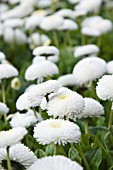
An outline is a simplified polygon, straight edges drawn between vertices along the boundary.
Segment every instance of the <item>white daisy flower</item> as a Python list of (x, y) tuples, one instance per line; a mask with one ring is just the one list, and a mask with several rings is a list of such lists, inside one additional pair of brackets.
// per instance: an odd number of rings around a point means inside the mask
[(44, 61), (41, 61), (37, 63), (30, 65), (27, 69), (25, 73), (25, 78), (27, 81), (34, 80), (40, 78), (42, 78), (55, 75), (59, 73), (58, 67), (52, 62), (46, 60), (42, 60)]
[(68, 0), (68, 2), (72, 3), (70, 4), (75, 4), (81, 1), (82, 0)]
[[(15, 113), (15, 114), (10, 122), (11, 127), (15, 128), (16, 127), (24, 127), (28, 128), (28, 127), (36, 124), (37, 120), (35, 115), (34, 114), (33, 110), (28, 110), (28, 112), (21, 114), (19, 112)], [(35, 113), (37, 114), (37, 118), (38, 116), (40, 121), (42, 119), (40, 114), (39, 113)]]
[(54, 157), (48, 156), (50, 157), (41, 158), (43, 159), (39, 159), (27, 170), (38, 170), (36, 169), (41, 170), (45, 170), (43, 169), (50, 170), (54, 170), (52, 169), (57, 170), (64, 170), (62, 169), (67, 170), (83, 170), (83, 169), (77, 162), (73, 161), (70, 160), (70, 159), (63, 156), (52, 156)]
[(99, 80), (98, 84), (97, 82), (96, 92), (98, 97), (102, 100), (108, 100), (113, 101), (113, 75), (105, 75), (100, 79)]
[(74, 18), (76, 18), (84, 16), (88, 13), (87, 12), (85, 9), (80, 9), (82, 10), (76, 10), (73, 12)]
[(8, 113), (9, 111), (9, 109), (6, 104), (5, 104), (1, 102), (0, 103), (0, 115), (3, 115)]
[(7, 64), (0, 64), (0, 79), (3, 79), (17, 76), (18, 75), (18, 71), (17, 70), (13, 65)]
[(42, 60), (48, 60), (54, 63), (58, 62), (59, 60), (59, 56), (55, 55), (51, 55), (46, 57), (44, 56), (38, 56), (34, 57), (32, 63), (33, 61), (33, 64), (38, 62)]
[[(0, 147), (6, 147), (11, 146), (17, 143), (24, 138), (24, 137), (27, 133), (27, 130), (23, 127), (19, 127), (5, 131), (1, 131), (0, 134)], [(4, 137), (5, 135), (5, 139)]]
[(74, 11), (70, 9), (68, 9), (64, 8), (66, 9), (62, 9), (56, 12), (55, 11), (55, 15), (60, 16), (64, 18), (69, 18), (74, 19), (74, 14), (73, 16), (74, 12)]
[(106, 60), (101, 59), (97, 57), (88, 57), (90, 58), (86, 58), (79, 61), (75, 66), (73, 70), (73, 74), (75, 75), (76, 80), (76, 84), (81, 85), (90, 81), (91, 81), (95, 80), (99, 78), (104, 74), (106, 73), (107, 69), (107, 65), (105, 61)]
[(55, 30), (58, 26), (62, 25), (63, 21), (64, 21), (62, 17), (55, 15), (51, 15), (49, 16), (48, 16), (42, 19), (41, 23), (40, 24), (40, 28), (47, 31), (51, 30)]
[(74, 56), (75, 58), (78, 57), (82, 56), (95, 54), (99, 52), (99, 50), (98, 46), (97, 46), (93, 44), (87, 44), (89, 45), (78, 46), (74, 48)]
[(64, 19), (64, 20), (63, 24), (57, 27), (57, 30), (71, 30), (69, 31), (74, 30), (78, 29), (78, 27), (77, 23), (72, 20), (68, 19)]
[(88, 27), (84, 27), (81, 29), (81, 33), (88, 36), (99, 37), (101, 35), (100, 31), (94, 28)]
[(19, 18), (10, 18), (4, 21), (4, 27), (9, 27), (13, 28), (18, 27), (22, 27), (23, 25), (23, 20)]
[(62, 85), (63, 86), (72, 86), (76, 85), (76, 80), (74, 75), (72, 74), (68, 74), (61, 76), (57, 79)]
[[(56, 80), (49, 80), (45, 82), (44, 82), (30, 88), (28, 92), (28, 97), (29, 101), (35, 105), (33, 106), (39, 106), (37, 105), (38, 103), (39, 97), (41, 96), (42, 98), (47, 95), (53, 92), (54, 92), (58, 91), (61, 86), (61, 84)], [(41, 102), (40, 103), (41, 105)]]
[(113, 61), (111, 61), (107, 63), (107, 73), (112, 74), (113, 74)]
[(42, 46), (35, 48), (33, 51), (33, 55), (38, 56), (43, 55), (44, 57), (44, 53), (46, 55), (59, 55), (59, 51), (58, 48), (57, 48), (54, 46)]
[(47, 1), (43, 0), (39, 0), (35, 2), (38, 3), (36, 5), (40, 8), (46, 8), (51, 6), (52, 5), (52, 1), (50, 0), (45, 0)]
[(84, 98), (85, 104), (85, 108), (82, 114), (81, 113), (81, 117), (85, 117), (83, 118), (90, 117), (99, 117), (99, 116), (104, 114), (104, 109), (102, 105), (96, 100), (92, 98)]
[(64, 145), (68, 143), (66, 142), (73, 143), (78, 143), (79, 139), (80, 139), (80, 135), (81, 135), (79, 127), (74, 123), (67, 120), (55, 119), (48, 119), (46, 120), (41, 122), (37, 124), (37, 125), (34, 129), (34, 136), (39, 143), (43, 145), (50, 144), (52, 142), (54, 142), (56, 145), (58, 142), (59, 146), (60, 144)]
[(57, 117), (63, 118), (65, 116), (68, 118), (72, 119), (76, 119), (77, 116), (83, 112), (84, 106), (85, 106), (83, 97), (77, 93), (72, 91), (67, 88), (63, 88), (65, 87), (61, 88), (60, 88), (58, 92), (53, 95), (52, 96), (47, 104), (47, 108), (48, 112), (47, 110), (48, 115), (53, 115), (55, 117), (59, 116)]
[(23, 109), (28, 110), (32, 107), (37, 106), (35, 105), (39, 106), (43, 98), (43, 96), (41, 96), (41, 95), (37, 97), (37, 101), (34, 101), (37, 103), (35, 104), (33, 100), (32, 102), (29, 98), (30, 95), (29, 92), (26, 92), (24, 93), (20, 96), (19, 97), (17, 100), (16, 104), (16, 108), (19, 110), (25, 110)]
[[(9, 150), (9, 154), (11, 162), (11, 165), (12, 169), (17, 170), (17, 169), (19, 170), (23, 170), (29, 168), (37, 159), (33, 152), (31, 151), (30, 150), (30, 149), (22, 144), (18, 143), (19, 144), (16, 144), (10, 147)], [(0, 148), (0, 163), (1, 165), (4, 169), (5, 170), (7, 169), (7, 153), (5, 148)]]

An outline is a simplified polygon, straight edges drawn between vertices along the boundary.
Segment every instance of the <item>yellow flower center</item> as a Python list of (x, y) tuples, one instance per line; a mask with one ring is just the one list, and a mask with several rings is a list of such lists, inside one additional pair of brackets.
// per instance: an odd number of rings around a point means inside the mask
[(69, 96), (70, 95), (65, 94), (67, 95), (62, 95), (58, 97), (62, 100), (63, 100), (67, 99)]
[(61, 127), (61, 123), (60, 122), (56, 123), (57, 122), (51, 122), (50, 125), (52, 128), (60, 128)]

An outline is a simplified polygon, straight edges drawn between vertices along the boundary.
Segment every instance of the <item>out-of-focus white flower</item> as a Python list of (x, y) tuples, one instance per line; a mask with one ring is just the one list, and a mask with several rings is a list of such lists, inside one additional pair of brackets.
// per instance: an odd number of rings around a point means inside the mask
[(10, 18), (12, 19), (8, 19), (4, 21), (4, 27), (9, 27), (13, 28), (18, 27), (22, 27), (23, 25), (23, 20), (19, 18)]
[(51, 55), (46, 57), (44, 56), (38, 56), (34, 57), (32, 62), (35, 63), (36, 63), (42, 60), (47, 60), (52, 62), (55, 63), (59, 61), (59, 56), (55, 55)]
[(5, 104), (1, 102), (0, 103), (0, 115), (3, 115), (8, 113), (9, 111), (9, 109), (6, 104)]
[(71, 4), (75, 4), (81, 1), (82, 0), (68, 0)]
[(89, 45), (78, 46), (74, 48), (74, 55), (75, 59), (77, 57), (88, 55), (92, 55), (95, 54), (99, 52), (99, 50), (98, 46), (97, 46), (93, 44), (87, 44)]
[(42, 98), (47, 95), (54, 92), (57, 92), (61, 86), (61, 84), (56, 80), (49, 80), (45, 82), (44, 82), (30, 88), (28, 92), (28, 97), (32, 104), (33, 102), (34, 104), (34, 106), (38, 106), (38, 103), (39, 97), (43, 97)]
[(27, 81), (32, 80), (34, 80), (40, 78), (51, 76), (58, 74), (59, 71), (57, 66), (53, 63), (49, 61), (45, 60), (41, 60), (40, 62), (30, 65), (27, 69), (25, 73), (25, 78)]
[(81, 0), (75, 7), (76, 10), (82, 10), (83, 9), (88, 11), (86, 12), (94, 12), (98, 11), (101, 6), (103, 0), (89, 0), (91, 1), (87, 0)]
[(84, 27), (81, 29), (81, 33), (88, 36), (99, 37), (101, 35), (100, 31), (94, 28), (88, 27)]
[(51, 42), (50, 38), (46, 35), (42, 34), (42, 35), (37, 33), (33, 33), (33, 35), (32, 33), (30, 37), (29, 35), (28, 42), (28, 43), (31, 49), (33, 49), (37, 47), (38, 46), (45, 45), (43, 46), (47, 45), (48, 46)]
[(97, 82), (96, 92), (98, 97), (102, 100), (108, 100), (113, 101), (113, 75), (105, 75), (100, 79), (99, 80), (98, 84)]
[(6, 147), (11, 146), (17, 143), (24, 138), (24, 137), (27, 133), (27, 130), (23, 127), (19, 127), (5, 131), (1, 131), (0, 134), (0, 147)]
[(14, 77), (18, 75), (18, 71), (17, 70), (13, 65), (9, 64), (0, 64), (0, 79), (2, 79)]
[(69, 18), (73, 19), (74, 18), (73, 11), (74, 10), (68, 9), (62, 9), (58, 11), (54, 14), (60, 16), (64, 18)]
[(57, 30), (76, 30), (78, 27), (77, 23), (76, 23), (72, 20), (68, 19), (64, 19), (64, 20), (63, 24), (57, 27)]
[(0, 3), (0, 14), (8, 10), (9, 7), (8, 6), (6, 3)]
[(74, 119), (75, 120), (77, 116), (82, 113), (85, 105), (83, 97), (77, 93), (72, 91), (67, 88), (60, 88), (58, 92), (52, 95), (52, 96), (49, 100), (47, 104), (47, 108), (48, 112), (47, 110), (48, 115), (54, 115), (52, 116), (62, 118), (66, 116), (66, 118)]
[[(36, 124), (37, 120), (35, 115), (34, 114), (33, 110), (28, 110), (28, 112), (21, 114), (19, 112), (15, 113), (15, 114), (10, 122), (11, 127), (15, 128), (16, 127), (24, 127), (28, 128), (28, 127), (33, 125)], [(35, 113), (37, 114), (37, 118), (38, 116), (41, 121), (42, 119), (39, 113)]]
[(19, 90), (21, 87), (21, 83), (20, 79), (16, 77), (17, 78), (13, 78), (11, 82), (11, 88), (15, 90)]
[[(87, 36), (87, 32), (90, 37), (92, 33), (92, 37), (94, 33), (94, 36), (98, 36), (102, 34), (106, 33), (112, 30), (113, 26), (112, 22), (111, 21), (107, 19), (103, 19), (102, 17), (98, 16), (92, 16), (87, 18), (82, 22), (82, 33), (86, 34)], [(90, 32), (91, 33), (88, 33), (88, 29)], [(91, 30), (93, 31), (90, 31)]]
[(6, 57), (4, 53), (0, 51), (0, 61), (4, 60)]
[(83, 169), (77, 162), (73, 161), (70, 160), (70, 159), (63, 156), (52, 156), (54, 157), (48, 156), (50, 157), (41, 158), (43, 159), (39, 159), (27, 170), (38, 170), (36, 169), (41, 170), (45, 170), (43, 169), (50, 170), (54, 170), (52, 169), (57, 170), (64, 170), (62, 169), (67, 170), (83, 170)]
[(82, 118), (91, 117), (99, 117), (99, 116), (104, 114), (104, 109), (102, 105), (96, 100), (92, 98), (84, 98), (85, 104), (85, 108), (82, 114), (81, 115)]
[(72, 86), (76, 85), (76, 80), (74, 75), (72, 74), (68, 74), (61, 76), (57, 79), (62, 85), (63, 86)]
[(33, 51), (33, 55), (38, 56), (46, 54), (45, 55), (47, 54), (48, 55), (59, 55), (59, 51), (58, 48), (57, 48), (54, 46), (42, 46), (35, 48)]
[(76, 18), (84, 16), (87, 14), (87, 11), (83, 9), (79, 10), (75, 10), (73, 13), (75, 19)]
[[(30, 167), (37, 159), (33, 152), (31, 151), (30, 150), (30, 149), (22, 144), (18, 143), (19, 144), (16, 144), (10, 147), (9, 150), (9, 154), (11, 163), (11, 167), (15, 169), (15, 165), (16, 163), (16, 167), (21, 170), (24, 168), (25, 168), (25, 169)], [(7, 153), (5, 148), (0, 148), (0, 163), (1, 165), (4, 169), (5, 170), (6, 166), (4, 166), (4, 162), (5, 164), (7, 160)], [(1, 168), (0, 170), (2, 170)]]
[(97, 57), (89, 57), (84, 59), (83, 59), (76, 64), (73, 70), (73, 74), (75, 75), (76, 80), (76, 84), (81, 85), (90, 81), (92, 81), (99, 78), (104, 74), (106, 73), (107, 69), (107, 63), (105, 62), (106, 61)]
[(36, 3), (36, 5), (40, 8), (46, 8), (51, 6), (52, 5), (52, 1), (50, 0), (45, 0), (47, 1), (43, 0), (38, 0)]
[(47, 31), (51, 30), (55, 30), (58, 26), (62, 25), (64, 20), (62, 17), (55, 15), (52, 15), (48, 16), (42, 19), (42, 20), (40, 24), (40, 28)]
[(113, 74), (113, 61), (111, 61), (107, 63), (107, 73), (112, 74)]
[(61, 144), (65, 145), (67, 142), (72, 143), (78, 143), (79, 139), (80, 139), (80, 135), (81, 135), (79, 127), (74, 123), (71, 122), (67, 120), (55, 119), (48, 119), (46, 120), (41, 122), (37, 124), (37, 125), (34, 129), (34, 136), (39, 143), (43, 145), (50, 144), (52, 142), (54, 142), (56, 145), (58, 142), (59, 146)]

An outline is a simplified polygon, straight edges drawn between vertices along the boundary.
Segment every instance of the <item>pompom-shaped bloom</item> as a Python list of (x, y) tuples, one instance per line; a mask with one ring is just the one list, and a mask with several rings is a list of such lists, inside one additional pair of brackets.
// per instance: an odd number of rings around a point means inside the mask
[(67, 88), (60, 88), (58, 92), (59, 93), (57, 93), (53, 95), (52, 96), (47, 104), (47, 111), (48, 109), (47, 113), (50, 115), (53, 115), (54, 117), (58, 117), (57, 116), (61, 118), (65, 116), (68, 118), (72, 119), (76, 119), (77, 116), (83, 112), (84, 107), (85, 103), (84, 105), (84, 100), (82, 96), (77, 93), (72, 91)]
[(100, 79), (99, 80), (98, 84), (97, 82), (96, 92), (98, 97), (103, 100), (108, 100), (113, 101), (113, 75), (105, 75)]
[(8, 19), (4, 21), (4, 27), (9, 27), (13, 28), (18, 27), (22, 27), (23, 25), (23, 20), (19, 18), (10, 18), (12, 19)]
[(64, 170), (62, 169), (67, 170), (83, 170), (83, 169), (77, 162), (73, 161), (70, 160), (70, 159), (63, 156), (52, 156), (54, 157), (48, 156), (50, 157), (41, 158), (43, 159), (39, 159), (27, 170), (38, 170), (36, 169), (41, 170), (45, 170), (43, 169), (50, 170), (54, 170), (52, 169), (57, 170)]
[(77, 57), (78, 57), (82, 56), (95, 54), (99, 52), (99, 48), (97, 46), (93, 44), (88, 44), (90, 45), (87, 45), (75, 47), (74, 52), (75, 59)]
[(5, 131), (1, 131), (0, 134), (0, 147), (4, 147), (11, 146), (17, 143), (21, 140), (22, 140), (25, 135), (27, 134), (27, 130), (23, 127), (19, 127)]
[(30, 102), (34, 104), (34, 106), (38, 106), (38, 103), (39, 97), (43, 97), (42, 98), (48, 94), (52, 93), (53, 92), (57, 92), (61, 86), (61, 84), (56, 80), (49, 80), (45, 82), (44, 82), (30, 88), (28, 92), (28, 97)]
[(9, 64), (0, 64), (0, 79), (10, 78), (18, 75), (18, 73), (17, 69), (13, 66)]
[(83, 118), (90, 117), (97, 117), (104, 114), (104, 109), (102, 105), (96, 100), (92, 98), (84, 98), (85, 104), (85, 108), (82, 114), (81, 113), (81, 117), (85, 117)]
[(76, 30), (78, 27), (77, 23), (76, 23), (72, 20), (68, 19), (64, 19), (64, 20), (63, 24), (56, 28), (59, 30)]
[(37, 56), (33, 58), (33, 63), (36, 63), (42, 60), (48, 60), (54, 63), (58, 62), (59, 60), (59, 56), (55, 55), (51, 55), (46, 57), (44, 56)]
[[(25, 110), (31, 109), (29, 108), (36, 106), (33, 104), (35, 103), (31, 101), (28, 96), (29, 96), (29, 92), (26, 92), (24, 93), (17, 99), (16, 106), (18, 110), (22, 110), (27, 109)], [(39, 95), (36, 102), (38, 107), (40, 105), (43, 98), (44, 97), (40, 95), (40, 97)]]
[(45, 60), (41, 61), (37, 63), (30, 65), (27, 69), (25, 73), (25, 79), (29, 81), (30, 80), (34, 80), (40, 78), (51, 76), (58, 74), (59, 71), (57, 66), (53, 63), (49, 61)]
[(58, 26), (62, 25), (63, 21), (64, 21), (62, 17), (55, 15), (50, 15), (52, 16), (48, 16), (42, 19), (42, 22), (40, 24), (40, 28), (44, 29), (42, 30), (47, 30), (47, 31), (56, 29)]
[(112, 74), (113, 74), (113, 61), (111, 61), (107, 63), (107, 73)]
[(79, 141), (81, 133), (80, 134), (80, 130), (78, 126), (74, 123), (67, 120), (55, 119), (48, 119), (46, 120), (41, 122), (37, 124), (37, 125), (34, 129), (34, 136), (39, 143), (43, 145), (50, 144), (52, 142), (54, 142), (56, 145), (58, 142), (59, 146), (61, 144), (65, 145), (67, 142), (72, 143), (77, 143)]
[(47, 55), (59, 55), (59, 50), (54, 46), (42, 46), (35, 48), (33, 51), (33, 55), (37, 56), (44, 55), (44, 54)]
[[(9, 154), (11, 162), (11, 166), (13, 170), (14, 167), (14, 169), (16, 168), (22, 170), (23, 170), (31, 166), (37, 159), (33, 152), (31, 151), (30, 150), (30, 149), (22, 144), (18, 143), (19, 144), (16, 144), (10, 147), (9, 150)], [(5, 148), (0, 148), (0, 162), (1, 166), (5, 169), (3, 170), (6, 170), (6, 166), (4, 165), (7, 165), (7, 153)]]
[[(19, 112), (15, 113), (15, 114), (11, 121), (10, 120), (10, 124), (13, 128), (18, 127), (24, 127), (28, 128), (30, 126), (34, 125), (37, 121), (37, 119), (35, 115), (34, 114), (33, 110), (28, 110), (28, 112), (26, 113), (20, 114)], [(37, 117), (39, 117), (39, 119), (41, 119), (41, 115), (40, 117), (39, 113), (36, 113)]]
[(9, 111), (9, 109), (6, 104), (5, 104), (1, 102), (0, 103), (0, 115), (3, 115), (8, 113)]
[(94, 28), (88, 27), (84, 27), (81, 29), (81, 33), (88, 36), (99, 37), (101, 35), (100, 31)]
[(74, 75), (72, 74), (65, 74), (67, 75), (60, 76), (58, 79), (58, 80), (62, 85), (63, 86), (72, 86), (76, 85), (76, 80)]
[(74, 19), (74, 14), (73, 16), (74, 12), (74, 11), (70, 9), (62, 9), (58, 11), (55, 13), (55, 15), (60, 16), (64, 18), (69, 18)]
[(79, 85), (81, 85), (90, 81), (92, 81), (96, 79), (101, 77), (107, 70), (107, 65), (105, 61), (106, 60), (101, 59), (97, 57), (91, 57), (83, 59), (76, 64), (73, 70), (73, 74), (75, 75), (76, 79), (76, 83)]

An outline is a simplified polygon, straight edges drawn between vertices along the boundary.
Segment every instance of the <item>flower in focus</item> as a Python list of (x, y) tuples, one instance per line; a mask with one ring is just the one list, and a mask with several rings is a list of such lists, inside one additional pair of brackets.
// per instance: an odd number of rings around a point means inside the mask
[(37, 124), (35, 128), (34, 129), (34, 136), (39, 143), (43, 145), (50, 144), (52, 142), (54, 142), (56, 145), (58, 142), (59, 146), (60, 144), (65, 145), (67, 142), (72, 143), (78, 143), (79, 139), (80, 139), (80, 135), (81, 135), (79, 127), (74, 123), (67, 120), (55, 119), (48, 119), (46, 120), (41, 122)]

